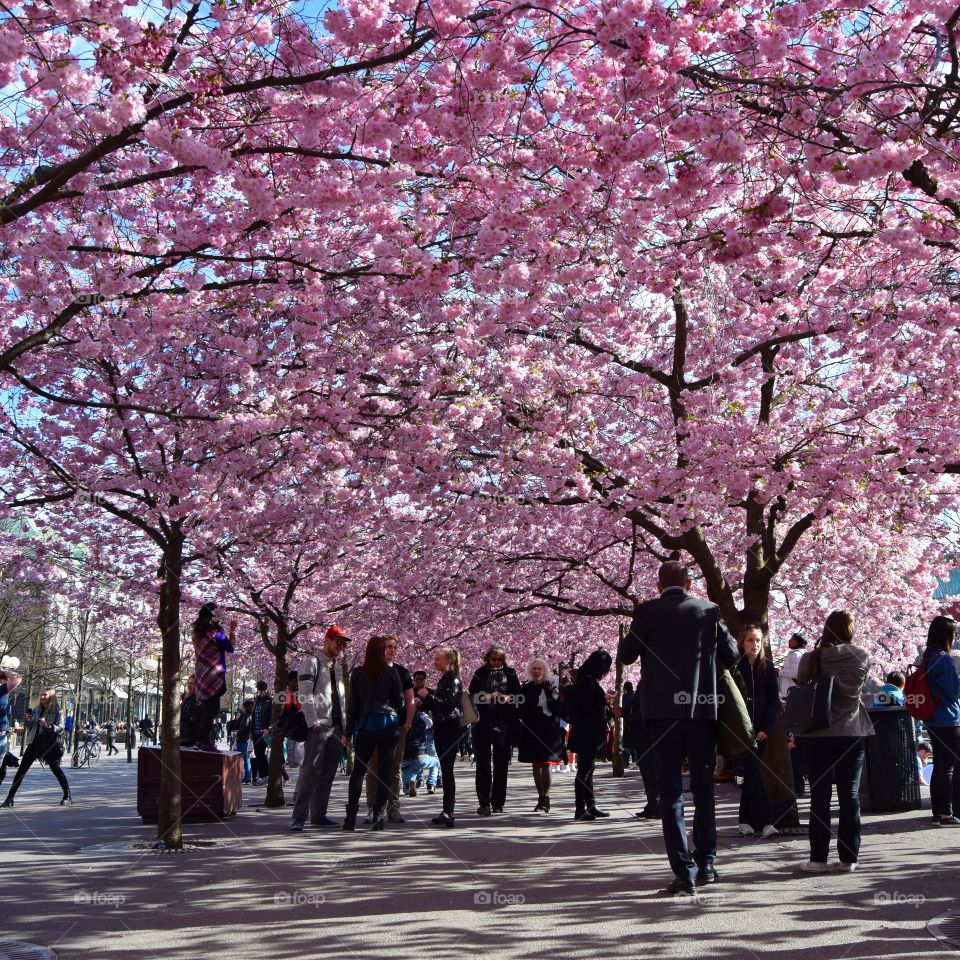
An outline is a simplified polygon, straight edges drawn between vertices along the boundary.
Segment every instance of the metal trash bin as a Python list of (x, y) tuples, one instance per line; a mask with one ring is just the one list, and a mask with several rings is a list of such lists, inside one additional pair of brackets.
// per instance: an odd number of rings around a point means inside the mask
[(876, 734), (866, 738), (865, 760), (860, 789), (861, 809), (868, 812), (892, 812), (921, 809), (920, 776), (917, 767), (917, 749), (913, 720), (903, 707), (892, 707), (868, 711)]

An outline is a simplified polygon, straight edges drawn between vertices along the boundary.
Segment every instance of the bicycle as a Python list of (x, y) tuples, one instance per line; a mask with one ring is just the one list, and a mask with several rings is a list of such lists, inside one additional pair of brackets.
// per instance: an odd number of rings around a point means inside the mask
[(87, 734), (77, 747), (72, 756), (70, 765), (74, 768), (78, 768), (85, 765), (92, 768), (98, 764), (101, 753), (101, 745), (96, 734)]

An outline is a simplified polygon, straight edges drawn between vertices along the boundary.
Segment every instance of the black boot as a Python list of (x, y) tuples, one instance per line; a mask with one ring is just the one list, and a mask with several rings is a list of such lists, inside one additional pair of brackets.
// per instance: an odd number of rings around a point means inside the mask
[(348, 808), (342, 827), (343, 830), (352, 832), (356, 830), (356, 824), (357, 810), (351, 811)]
[(544, 796), (539, 793), (537, 805), (535, 807), (533, 812), (541, 812), (544, 808)]
[(373, 821), (371, 828), (372, 831), (383, 831), (385, 828), (385, 822), (386, 816), (385, 809), (374, 810)]
[(550, 799), (549, 795), (543, 795), (541, 802), (541, 810), (545, 813), (550, 813)]
[(72, 799), (71, 794), (68, 792), (63, 795), (63, 797), (60, 802), (60, 806), (68, 805), (72, 805)]

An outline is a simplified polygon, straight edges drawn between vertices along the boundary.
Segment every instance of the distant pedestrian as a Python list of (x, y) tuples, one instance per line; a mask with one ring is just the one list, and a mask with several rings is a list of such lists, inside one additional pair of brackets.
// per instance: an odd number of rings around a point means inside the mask
[(108, 719), (103, 728), (107, 739), (107, 756), (119, 754), (119, 751), (115, 744), (116, 725), (112, 720)]

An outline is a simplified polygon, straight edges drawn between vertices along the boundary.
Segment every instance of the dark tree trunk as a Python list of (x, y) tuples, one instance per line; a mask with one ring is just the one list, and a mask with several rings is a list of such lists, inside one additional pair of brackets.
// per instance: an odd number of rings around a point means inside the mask
[(179, 524), (173, 523), (162, 558), (158, 621), (162, 642), (161, 705), (159, 730), (161, 751), (161, 774), (157, 839), (163, 842), (168, 849), (182, 849), (181, 800), (181, 777), (178, 692), (181, 662), (180, 653), (180, 627), (181, 583), (184, 540)]
[(283, 740), (279, 733), (278, 725), (286, 691), (288, 670), (287, 655), (289, 641), (287, 629), (283, 623), (277, 626), (277, 639), (272, 651), (275, 659), (274, 691), (269, 762), (268, 784), (264, 807), (269, 808), (281, 808), (285, 806), (285, 801), (282, 772), (284, 763), (283, 750)]
[(625, 633), (624, 624), (619, 625), (619, 640), (615, 662), (615, 682), (614, 703), (615, 709), (612, 754), (612, 776), (621, 778), (625, 775), (622, 746), (623, 718), (618, 714), (622, 708), (624, 666), (619, 653), (622, 646)]

